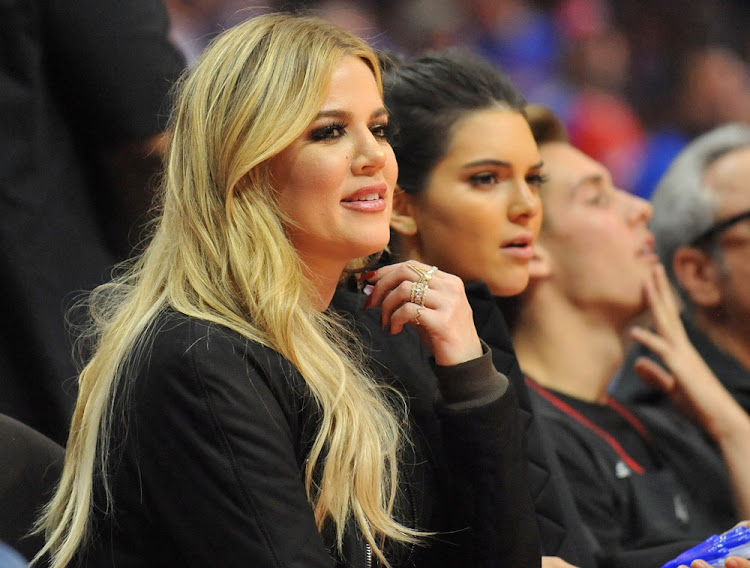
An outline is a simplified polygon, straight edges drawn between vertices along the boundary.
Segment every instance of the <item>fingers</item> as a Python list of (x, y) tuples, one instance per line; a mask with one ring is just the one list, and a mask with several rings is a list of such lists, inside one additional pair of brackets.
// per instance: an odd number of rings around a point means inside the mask
[(750, 568), (750, 560), (737, 557), (728, 557), (725, 562), (725, 568)]
[(639, 357), (634, 364), (634, 369), (646, 382), (667, 393), (673, 392), (675, 386), (675, 380), (674, 376), (655, 361), (647, 357)]
[(479, 357), (483, 351), (475, 329), (471, 309), (466, 296), (463, 282), (457, 277), (416, 261), (410, 261), (387, 266), (367, 275), (367, 281), (373, 286), (365, 307), (381, 307), (381, 326), (392, 334), (399, 333), (405, 325), (411, 325), (416, 329), (433, 354), (437, 363), (441, 365), (452, 365)]

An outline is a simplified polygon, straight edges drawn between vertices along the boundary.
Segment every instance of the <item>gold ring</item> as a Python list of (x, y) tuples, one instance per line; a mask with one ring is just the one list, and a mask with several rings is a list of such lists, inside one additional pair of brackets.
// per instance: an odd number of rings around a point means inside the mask
[(408, 264), (406, 266), (416, 273), (420, 278), (420, 280), (424, 278), (425, 276), (425, 271), (415, 265), (406, 263)]
[(409, 301), (418, 305), (423, 306), (424, 304), (426, 292), (428, 287), (425, 282), (420, 281), (418, 282), (412, 282), (410, 297)]
[(419, 326), (420, 325), (421, 325), (419, 320), (421, 312), (422, 306), (417, 306), (416, 313), (414, 320), (415, 325)]
[(423, 279), (426, 283), (429, 282), (433, 275), (437, 272), (438, 268), (436, 266), (432, 266), (429, 270), (424, 273), (423, 278)]

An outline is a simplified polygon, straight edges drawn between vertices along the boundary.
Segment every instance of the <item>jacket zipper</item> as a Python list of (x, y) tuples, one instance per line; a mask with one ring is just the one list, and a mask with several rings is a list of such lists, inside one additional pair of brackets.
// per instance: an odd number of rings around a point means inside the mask
[(367, 568), (372, 568), (372, 551), (371, 547), (369, 543), (365, 543), (365, 550), (366, 554), (365, 559)]

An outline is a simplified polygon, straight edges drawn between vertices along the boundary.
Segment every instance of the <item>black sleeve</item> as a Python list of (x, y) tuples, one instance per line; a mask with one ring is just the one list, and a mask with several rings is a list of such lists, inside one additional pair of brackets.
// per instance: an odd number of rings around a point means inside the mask
[[(192, 322), (190, 340), (177, 342), (167, 348), (158, 342), (152, 351), (148, 373), (139, 377), (134, 399), (137, 416), (137, 430), (129, 433), (129, 439), (137, 439), (137, 463), (142, 503), (135, 504), (158, 522), (161, 542), (173, 548), (175, 565), (238, 567), (330, 567), (335, 565), (317, 529), (303, 486), (304, 457), (300, 456), (294, 404), (295, 393), (290, 393), (294, 370), (287, 362), (289, 376), (269, 378), (258, 364), (258, 356), (246, 353), (247, 344), (223, 331), (208, 331)], [(261, 350), (270, 358), (276, 354)]]
[(125, 2), (114, 0), (76, 0), (41, 3), (47, 6), (42, 29), (49, 72), (69, 111), (86, 126), (94, 141), (116, 145), (146, 138), (163, 130), (168, 111), (167, 96), (174, 81), (184, 67), (184, 58), (168, 38), (169, 22), (162, 0), (137, 0)]
[(466, 560), (465, 566), (520, 568), (541, 566), (539, 537), (535, 514), (527, 486), (526, 465), (522, 428), (515, 391), (509, 384), (502, 395), (482, 405), (457, 409), (441, 404), (439, 410), (443, 431), (446, 456), (454, 476), (454, 501), (458, 510), (457, 515), (465, 516), (470, 527), (470, 542), (474, 557)]

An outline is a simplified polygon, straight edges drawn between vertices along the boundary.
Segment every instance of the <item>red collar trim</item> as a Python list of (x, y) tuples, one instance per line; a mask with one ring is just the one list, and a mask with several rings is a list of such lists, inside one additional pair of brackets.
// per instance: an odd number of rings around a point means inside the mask
[[(555, 395), (528, 377), (524, 377), (526, 384), (558, 409), (588, 428), (607, 442), (631, 470), (640, 475), (645, 474), (645, 468), (629, 455), (616, 439)], [(625, 418), (646, 440), (650, 439), (647, 431), (641, 422), (619, 404), (610, 398), (608, 404)]]

